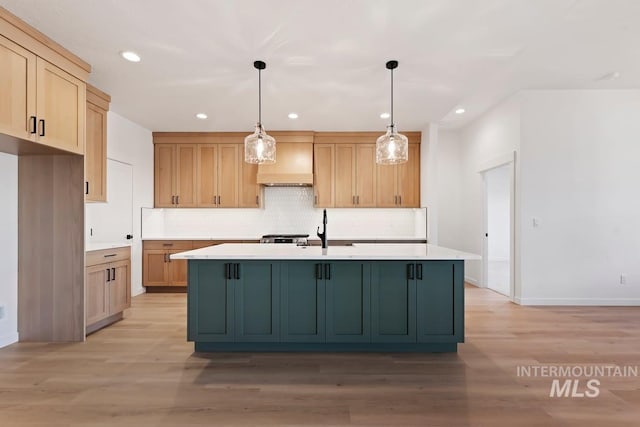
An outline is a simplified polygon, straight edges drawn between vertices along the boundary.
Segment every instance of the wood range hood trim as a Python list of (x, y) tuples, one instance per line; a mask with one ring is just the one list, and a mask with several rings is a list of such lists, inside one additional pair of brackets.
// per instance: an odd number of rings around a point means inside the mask
[(270, 133), (276, 140), (276, 163), (259, 165), (257, 176), (257, 183), (266, 186), (313, 186), (313, 148), (314, 132), (302, 132), (292, 131), (290, 132), (274, 132)]

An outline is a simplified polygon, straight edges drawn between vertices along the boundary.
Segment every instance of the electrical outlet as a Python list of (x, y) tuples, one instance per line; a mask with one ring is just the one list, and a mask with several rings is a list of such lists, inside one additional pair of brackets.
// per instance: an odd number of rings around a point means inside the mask
[(626, 274), (621, 274), (620, 277), (620, 284), (624, 284), (623, 285), (627, 283), (627, 278)]
[(5, 316), (5, 306), (0, 306), (0, 319), (3, 319)]

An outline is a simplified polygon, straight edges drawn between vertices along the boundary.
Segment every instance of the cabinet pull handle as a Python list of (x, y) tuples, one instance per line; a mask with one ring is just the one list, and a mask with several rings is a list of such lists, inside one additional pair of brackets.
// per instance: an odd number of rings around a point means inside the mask
[(397, 205), (398, 203), (398, 197), (396, 194), (394, 197), (394, 204)]
[(409, 280), (413, 280), (415, 279), (414, 264), (407, 264), (407, 275)]
[(225, 279), (230, 279), (230, 265), (229, 263), (225, 263), (224, 265), (225, 269), (224, 275)]
[(221, 196), (218, 195), (217, 197), (218, 203), (217, 201), (219, 207), (221, 203)]
[(259, 206), (259, 197), (260, 196), (256, 195), (256, 206)]
[(325, 279), (327, 280), (331, 280), (331, 265), (329, 264), (325, 264)]
[(36, 116), (30, 116), (30, 133), (32, 134), (36, 134), (37, 132), (37, 121)]
[(104, 255), (104, 258), (114, 257), (118, 254), (106, 254), (108, 255)]
[(359, 195), (357, 195), (356, 198), (356, 204), (359, 205)]
[(240, 265), (239, 263), (235, 263), (234, 266), (234, 273), (235, 279), (240, 279)]
[(402, 196), (401, 195), (397, 197), (399, 197), (399, 205), (402, 205)]
[(355, 197), (356, 196), (352, 196), (352, 204), (355, 205), (356, 204)]
[(115, 280), (115, 267), (113, 267), (111, 268), (112, 276), (112, 280)]
[(423, 265), (420, 263), (419, 262), (416, 266), (417, 270), (417, 278), (418, 280), (422, 280), (423, 278)]
[(163, 243), (163, 246), (166, 247), (170, 247), (174, 245), (173, 243)]
[(89, 182), (87, 182), (89, 181), (85, 182), (85, 194), (88, 195), (89, 193)]
[(167, 253), (165, 253), (164, 256), (164, 261), (166, 264), (167, 260)]
[(179, 203), (179, 195), (177, 195), (176, 198), (176, 205), (180, 204)]
[(321, 280), (322, 278), (322, 264), (317, 263), (316, 265), (315, 263), (316, 271), (316, 279)]
[(172, 206), (174, 203), (175, 205), (175, 196), (172, 196), (171, 201)]
[(40, 127), (40, 131), (39, 136), (45, 136), (45, 121), (44, 119), (40, 119), (39, 121)]
[(110, 270), (108, 267), (106, 270), (107, 278), (107, 280), (105, 281), (110, 282)]

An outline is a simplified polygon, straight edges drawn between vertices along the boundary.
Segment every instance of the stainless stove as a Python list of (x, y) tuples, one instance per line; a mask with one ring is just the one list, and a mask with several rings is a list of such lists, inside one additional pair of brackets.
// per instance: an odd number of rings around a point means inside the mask
[(260, 243), (275, 243), (296, 244), (300, 246), (304, 246), (308, 245), (308, 234), (272, 234), (268, 235), (263, 235), (260, 240)]

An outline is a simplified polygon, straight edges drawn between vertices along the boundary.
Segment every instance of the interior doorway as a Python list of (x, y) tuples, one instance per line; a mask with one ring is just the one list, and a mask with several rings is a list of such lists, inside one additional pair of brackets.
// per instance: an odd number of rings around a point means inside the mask
[(512, 190), (511, 186), (512, 162), (489, 169), (483, 172), (483, 176), (485, 188), (485, 249), (483, 258), (484, 286), (513, 299), (512, 274)]

